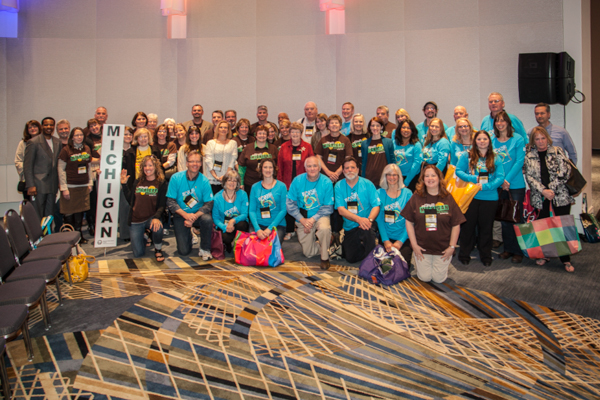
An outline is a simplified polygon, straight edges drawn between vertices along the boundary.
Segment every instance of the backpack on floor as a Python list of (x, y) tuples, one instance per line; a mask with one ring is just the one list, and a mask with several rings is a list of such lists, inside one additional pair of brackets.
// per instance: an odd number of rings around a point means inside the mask
[(409, 268), (407, 263), (403, 258), (399, 250), (393, 247), (388, 253), (382, 245), (378, 245), (362, 262), (359, 269), (359, 276), (374, 284), (389, 286), (397, 283), (410, 277)]

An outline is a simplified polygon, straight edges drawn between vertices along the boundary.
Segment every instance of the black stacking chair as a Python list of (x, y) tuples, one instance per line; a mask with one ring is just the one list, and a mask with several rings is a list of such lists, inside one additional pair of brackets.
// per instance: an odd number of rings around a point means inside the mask
[(29, 279), (0, 284), (0, 306), (4, 305), (23, 304), (31, 309), (39, 305), (41, 308), (41, 312), (43, 317), (45, 329), (48, 330), (50, 327), (50, 318), (46, 298), (46, 282), (42, 279)]
[(59, 304), (62, 305), (62, 298), (60, 290), (60, 286), (58, 278), (62, 270), (62, 265), (60, 261), (56, 259), (51, 259), (28, 262), (23, 264), (19, 264), (18, 260), (11, 250), (10, 243), (5, 231), (0, 228), (0, 283), (2, 283), (3, 277), (6, 282), (11, 282), (29, 279), (44, 279), (47, 285), (55, 282)]
[[(65, 263), (71, 253), (72, 246), (68, 244), (57, 244), (45, 246), (36, 249), (32, 249), (27, 237), (24, 226), (19, 216), (15, 210), (10, 209), (5, 213), (4, 220), (4, 226), (14, 253), (20, 263), (51, 259), (58, 259), (61, 263)], [(69, 282), (71, 282), (70, 270), (66, 269), (69, 275)]]
[(4, 398), (9, 400), (11, 397), (11, 393), (6, 366), (4, 361), (6, 342), (4, 338), (0, 336), (0, 381), (2, 386)]
[(53, 233), (44, 237), (42, 235), (41, 222), (31, 202), (24, 200), (20, 203), (20, 216), (24, 226), (32, 248), (43, 246), (67, 243), (73, 246), (80, 242), (81, 237), (81, 233), (77, 231), (63, 232), (59, 232)]
[(28, 324), (27, 325), (29, 309), (24, 304), (14, 304), (10, 305), (0, 306), (0, 337), (8, 341), (12, 340), (18, 336), (20, 332), (23, 334), (24, 341), (28, 356), (28, 361), (32, 361), (33, 357), (33, 349), (29, 333)]

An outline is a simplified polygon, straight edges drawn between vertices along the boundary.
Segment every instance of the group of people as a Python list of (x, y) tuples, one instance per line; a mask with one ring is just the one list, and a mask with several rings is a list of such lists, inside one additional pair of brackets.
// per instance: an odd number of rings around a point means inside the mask
[[(211, 122), (204, 120), (202, 105), (192, 106), (192, 119), (182, 124), (168, 118), (159, 126), (156, 114), (136, 113), (124, 137), (123, 169), (121, 174), (122, 202), (119, 229), (121, 239), (130, 239), (134, 258), (143, 256), (147, 247), (154, 246), (156, 261), (164, 261), (162, 239), (172, 225), (180, 256), (190, 255), (195, 240), (199, 241), (199, 256), (209, 261), (213, 229), (220, 231), (227, 252), (231, 252), (237, 231), (253, 231), (262, 240), (276, 231), (281, 242), (297, 237), (306, 258), (319, 255), (322, 269), (329, 268), (329, 258), (336, 253), (352, 263), (362, 261), (379, 242), (390, 252), (394, 246), (409, 264), (414, 255), (417, 276), (424, 281), (444, 282), (449, 264), (459, 243), (458, 261), (468, 265), (475, 244), (483, 265), (492, 265), (492, 248), (505, 243), (500, 257), (519, 264), (523, 257), (511, 223), (493, 221), (499, 198), (525, 199), (525, 181), (531, 190), (531, 203), (543, 216), (568, 214), (573, 200), (565, 186), (571, 167), (568, 160), (577, 161), (577, 153), (568, 132), (550, 123), (550, 105), (540, 103), (534, 108), (538, 125), (526, 133), (519, 118), (504, 111), (504, 100), (498, 92), (488, 97), (489, 112), (477, 130), (462, 105), (454, 109), (455, 125), (450, 128), (437, 117), (438, 105), (430, 100), (423, 108), (424, 120), (416, 125), (404, 108), (395, 113), (396, 123), (389, 121), (389, 108), (380, 106), (368, 121), (349, 102), (342, 105), (341, 116), (320, 114), (314, 101), (305, 105), (303, 118), (292, 123), (286, 113), (279, 113), (277, 123), (268, 121), (268, 107), (259, 105), (255, 124), (244, 118), (238, 119), (235, 110), (213, 111)], [(27, 122), (14, 162), (21, 177), (20, 191), (33, 202), (40, 217), (50, 215), (80, 231), (85, 213), (89, 232), (93, 236), (99, 164), (102, 147), (102, 128), (109, 114), (100, 106), (85, 128), (71, 128), (68, 121), (48, 118)], [(444, 177), (449, 166), (453, 166), (459, 179), (478, 185), (480, 189), (464, 215), (447, 190)], [(567, 271), (575, 270), (567, 257), (560, 257)], [(549, 260), (541, 259), (536, 261), (541, 266)], [(59, 207), (55, 210), (57, 191)]]

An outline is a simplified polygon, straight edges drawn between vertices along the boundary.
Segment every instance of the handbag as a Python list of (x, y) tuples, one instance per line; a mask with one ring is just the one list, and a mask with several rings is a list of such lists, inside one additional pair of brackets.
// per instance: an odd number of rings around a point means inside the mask
[(533, 259), (544, 258), (550, 258), (575, 254), (579, 252), (582, 248), (575, 222), (573, 215), (555, 216), (551, 205), (549, 218), (544, 218), (520, 224), (515, 224), (514, 227), (519, 246), (526, 256)]
[(531, 202), (531, 191), (532, 190), (528, 189), (525, 194), (525, 197), (522, 205), (523, 207), (523, 220), (526, 221), (531, 221), (537, 219), (538, 211), (533, 206)]
[(235, 263), (246, 266), (266, 266), (275, 267), (285, 262), (283, 253), (277, 232), (277, 228), (274, 228), (266, 239), (259, 239), (255, 231), (251, 233), (238, 231), (234, 243)]
[(397, 248), (393, 247), (388, 253), (382, 245), (378, 245), (362, 262), (359, 269), (359, 276), (376, 285), (382, 285), (389, 286), (397, 283), (410, 277), (409, 268), (407, 263), (403, 258)]
[(583, 229), (585, 236), (585, 240), (590, 243), (595, 243), (600, 242), (600, 226), (595, 216), (588, 213), (587, 200), (587, 195), (588, 194), (584, 193), (582, 202), (583, 207), (583, 211), (580, 215), (580, 219)]
[(512, 223), (518, 223), (521, 221), (520, 217), (522, 213), (521, 209), (522, 205), (520, 205), (518, 201), (513, 200), (512, 196), (509, 190), (509, 199), (499, 199), (498, 204), (496, 211), (495, 220), (500, 221)]
[(213, 225), (213, 229), (211, 237), (211, 254), (214, 259), (221, 260), (225, 259), (224, 249), (224, 245), (222, 237), (222, 233), (219, 229), (218, 231)]
[(574, 197), (579, 195), (587, 183), (580, 172), (570, 159), (567, 160), (571, 167), (570, 175), (565, 185), (566, 185), (570, 195)]
[(463, 214), (467, 211), (471, 202), (480, 189), (478, 185), (468, 182), (463, 181), (455, 175), (455, 171), (456, 167), (452, 165), (448, 165), (445, 177), (446, 184), (446, 188), (451, 194)]
[[(95, 258), (96, 257), (84, 254), (80, 254), (78, 255), (69, 257), (66, 264), (62, 267), (65, 280), (70, 283), (79, 283), (84, 282), (88, 278), (89, 270), (89, 264), (95, 262)], [(69, 280), (69, 273), (66, 268), (69, 268), (71, 280)]]

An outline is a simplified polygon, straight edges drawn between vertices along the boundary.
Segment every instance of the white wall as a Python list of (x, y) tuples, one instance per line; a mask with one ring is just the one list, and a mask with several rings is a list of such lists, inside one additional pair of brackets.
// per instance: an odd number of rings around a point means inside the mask
[[(201, 102), (209, 119), (211, 110), (235, 108), (240, 116), (255, 120), (256, 105), (268, 104), (272, 121), (283, 110), (293, 119), (301, 118), (305, 101), (316, 100), (320, 112), (339, 114), (342, 102), (353, 101), (357, 111), (371, 117), (379, 104), (386, 104), (393, 111), (403, 106), (418, 123), (423, 118), (421, 108), (428, 99), (438, 102), (441, 119), (453, 126), (452, 109), (459, 104), (466, 106), (473, 121), (478, 123), (487, 112), (487, 94), (495, 90), (504, 94), (508, 111), (520, 117), (528, 129), (535, 124), (532, 105), (518, 105), (517, 64), (519, 52), (559, 52), (581, 37), (581, 29), (566, 32), (563, 7), (573, 15), (573, 6), (590, 0), (420, 0), (346, 0), (346, 36), (325, 36), (325, 15), (319, 11), (318, 0), (189, 0), (188, 40), (166, 40), (166, 18), (161, 16), (158, 0), (29, 0), (21, 3), (18, 39), (0, 39), (0, 144), (0, 202), (17, 201), (16, 174), (12, 161), (25, 121), (50, 115), (71, 120), (73, 125), (83, 125), (99, 104), (108, 107), (110, 122), (129, 124), (135, 111), (158, 112), (159, 118), (174, 117), (179, 121), (189, 120), (191, 105)], [(553, 113), (553, 123), (563, 125), (562, 111)], [(581, 130), (571, 132), (581, 147)], [(581, 52), (571, 55), (580, 63)], [(569, 124), (583, 116), (568, 117)]]

